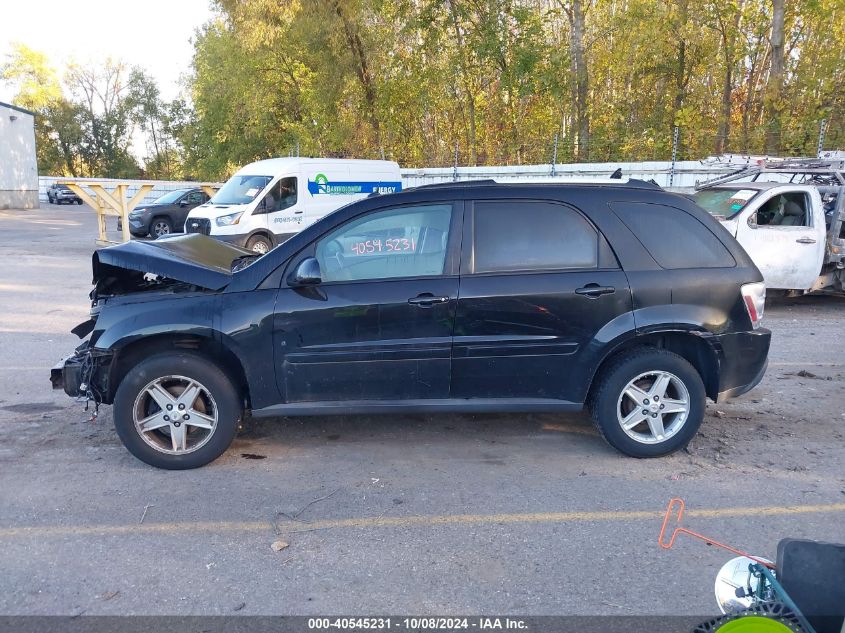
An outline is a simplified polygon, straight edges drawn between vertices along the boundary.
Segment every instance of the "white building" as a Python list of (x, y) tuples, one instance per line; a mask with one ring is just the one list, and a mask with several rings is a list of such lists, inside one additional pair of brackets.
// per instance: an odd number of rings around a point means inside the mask
[(38, 196), (39, 184), (36, 155), (34, 124), (34, 113), (19, 107), (0, 102), (0, 209), (18, 208), (23, 209), (39, 208)]

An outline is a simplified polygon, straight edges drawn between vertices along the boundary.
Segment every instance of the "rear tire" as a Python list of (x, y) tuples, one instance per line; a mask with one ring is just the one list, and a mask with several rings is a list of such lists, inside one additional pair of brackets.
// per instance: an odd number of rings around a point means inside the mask
[[(226, 451), (234, 438), (243, 413), (242, 399), (228, 375), (212, 361), (205, 357), (187, 352), (165, 352), (150, 357), (130, 369), (119, 385), (113, 403), (114, 422), (117, 433), (126, 448), (138, 459), (155, 467), (172, 470), (192, 469), (208, 464)], [(189, 389), (197, 391), (195, 396)]]
[(670, 351), (654, 348), (639, 348), (618, 356), (601, 372), (590, 402), (590, 409), (595, 425), (608, 443), (621, 452), (633, 457), (644, 458), (668, 455), (686, 446), (697, 432), (704, 416), (706, 395), (703, 381), (697, 370), (685, 359)]
[(247, 249), (262, 255), (272, 250), (273, 246), (269, 239), (263, 235), (253, 235), (247, 242), (246, 247)]

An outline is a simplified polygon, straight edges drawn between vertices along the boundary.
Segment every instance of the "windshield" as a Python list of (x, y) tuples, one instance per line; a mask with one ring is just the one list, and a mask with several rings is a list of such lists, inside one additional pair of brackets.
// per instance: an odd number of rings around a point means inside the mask
[(271, 176), (238, 175), (229, 179), (210, 201), (212, 204), (245, 204), (251, 202), (267, 185), (272, 180)]
[(752, 198), (757, 195), (758, 191), (750, 189), (736, 188), (706, 189), (695, 193), (694, 198), (698, 205), (703, 208), (712, 215), (729, 219), (737, 215)]
[(152, 204), (170, 204), (175, 202), (188, 190), (175, 190), (177, 191), (172, 191), (165, 194), (156, 199)]

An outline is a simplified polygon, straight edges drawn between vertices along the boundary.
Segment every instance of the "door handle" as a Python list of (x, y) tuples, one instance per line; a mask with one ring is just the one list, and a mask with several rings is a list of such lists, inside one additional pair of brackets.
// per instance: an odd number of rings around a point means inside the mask
[(597, 298), (602, 295), (607, 294), (611, 294), (615, 292), (615, 288), (608, 286), (602, 286), (592, 283), (576, 289), (574, 293), (592, 298)]
[(449, 301), (451, 297), (441, 296), (435, 296), (430, 293), (423, 293), (415, 297), (407, 299), (409, 304), (416, 305), (423, 307), (429, 307), (433, 305), (445, 303)]
[(810, 238), (806, 237), (795, 240), (797, 243), (806, 244), (815, 244), (817, 240)]

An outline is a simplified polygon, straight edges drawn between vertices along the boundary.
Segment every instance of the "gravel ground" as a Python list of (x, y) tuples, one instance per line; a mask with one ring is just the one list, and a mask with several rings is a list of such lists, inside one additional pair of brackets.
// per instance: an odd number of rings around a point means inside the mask
[[(718, 539), (772, 558), (781, 537), (800, 537), (845, 542), (845, 299), (821, 296), (770, 302), (764, 320), (774, 333), (768, 375), (757, 389), (727, 404), (709, 404), (703, 429), (686, 451), (658, 460), (635, 460), (619, 455), (601, 441), (584, 415), (434, 415), (326, 417), (249, 422), (231, 450), (211, 466), (194, 471), (166, 472), (144, 466), (125, 451), (115, 435), (108, 406), (93, 423), (79, 405), (49, 388), (49, 368), (77, 344), (69, 329), (87, 317), (95, 221), (87, 206), (0, 212), (0, 245), (5, 256), (0, 279), (0, 476), (0, 614), (512, 614), (703, 615), (715, 612), (711, 586), (717, 569), (731, 556), (682, 536), (670, 552), (656, 544), (662, 511), (670, 497), (683, 496), (691, 513), (684, 524)], [(289, 545), (278, 552), (270, 548), (279, 539)]]

